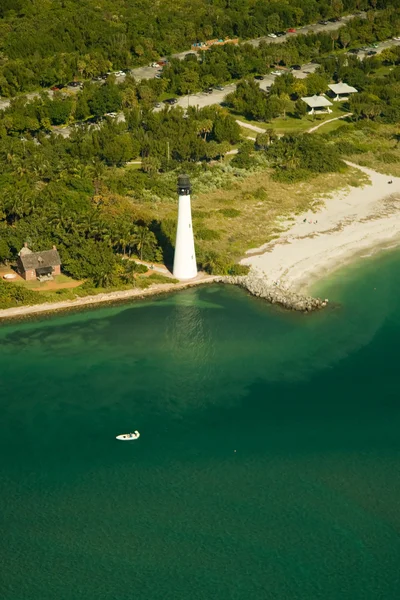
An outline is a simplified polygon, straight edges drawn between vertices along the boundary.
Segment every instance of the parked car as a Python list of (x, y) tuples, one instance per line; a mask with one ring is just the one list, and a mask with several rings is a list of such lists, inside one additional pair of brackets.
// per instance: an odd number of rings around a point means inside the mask
[(295, 33), (296, 31), (296, 29), (294, 28), (290, 28), (286, 31), (288, 31), (288, 33)]
[(217, 85), (213, 88), (218, 91), (222, 91), (224, 90), (224, 86), (218, 85)]
[(58, 91), (64, 88), (65, 86), (63, 84), (59, 84), (50, 88), (52, 89), (50, 90), (54, 91)]
[(278, 37), (282, 37), (286, 35), (286, 32), (284, 31), (279, 31), (281, 32), (277, 32), (276, 35)]
[(162, 106), (160, 102), (155, 102), (154, 104), (154, 108), (160, 108)]
[(120, 71), (114, 72), (114, 75), (118, 77), (123, 76), (125, 76), (125, 74), (121, 69)]
[(155, 78), (159, 79), (163, 78), (162, 77), (161, 73), (157, 73), (155, 76)]
[(370, 56), (376, 55), (378, 53), (374, 50), (371, 50), (367, 52), (367, 55)]
[(330, 18), (328, 21), (333, 23), (336, 22), (338, 22), (342, 19), (339, 17), (332, 17), (334, 18)]
[(177, 103), (179, 101), (175, 98), (171, 98), (164, 100), (165, 105), (166, 104), (173, 105)]
[(213, 89), (214, 88), (210, 87), (205, 89), (204, 88), (203, 93), (207, 94), (211, 94), (213, 93)]
[(320, 20), (318, 23), (318, 24), (323, 25), (328, 25), (328, 21), (324, 20)]
[(301, 70), (301, 65), (295, 65), (291, 66), (291, 69), (294, 70)]
[(272, 71), (272, 73), (270, 74), (275, 75), (281, 75), (284, 73), (281, 71)]
[(103, 116), (108, 116), (112, 118), (113, 118), (117, 117), (117, 113), (113, 112), (109, 112), (111, 113), (107, 113)]
[(396, 41), (400, 41), (400, 37), (393, 37), (393, 40)]
[(157, 68), (159, 67), (158, 63), (154, 62), (149, 65), (153, 68)]
[(261, 81), (265, 78), (261, 75), (257, 75), (253, 77), (255, 78), (254, 79)]
[(267, 37), (272, 38), (276, 38), (277, 36), (277, 35), (273, 33), (269, 33), (267, 36)]
[(73, 81), (66, 84), (70, 87), (75, 87), (73, 88), (80, 87), (83, 85), (82, 82), (77, 81)]

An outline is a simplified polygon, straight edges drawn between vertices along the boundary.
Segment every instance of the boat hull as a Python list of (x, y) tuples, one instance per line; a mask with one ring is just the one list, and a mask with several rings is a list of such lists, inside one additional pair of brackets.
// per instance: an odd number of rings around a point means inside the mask
[(132, 441), (136, 440), (140, 437), (140, 433), (137, 431), (136, 431), (133, 433), (123, 434), (116, 436), (116, 439), (122, 441)]

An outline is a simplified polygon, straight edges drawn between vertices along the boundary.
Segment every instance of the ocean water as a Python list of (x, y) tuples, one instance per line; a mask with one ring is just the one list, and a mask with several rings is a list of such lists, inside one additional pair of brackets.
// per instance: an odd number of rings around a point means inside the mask
[[(8, 600), (398, 600), (400, 594), (400, 255), (397, 251), (348, 267), (318, 286), (317, 291), (332, 301), (328, 310), (310, 315), (283, 312), (232, 287), (214, 286), (188, 290), (156, 299), (0, 326), (0, 521), (0, 599)], [(142, 437), (134, 442), (117, 442), (115, 435), (139, 429)]]

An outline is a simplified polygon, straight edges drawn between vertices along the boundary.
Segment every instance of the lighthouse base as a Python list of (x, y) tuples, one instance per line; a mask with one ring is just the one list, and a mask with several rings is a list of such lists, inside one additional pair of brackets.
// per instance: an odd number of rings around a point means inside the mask
[(173, 277), (182, 281), (187, 281), (193, 279), (197, 277), (197, 270), (190, 272), (183, 272), (173, 269)]

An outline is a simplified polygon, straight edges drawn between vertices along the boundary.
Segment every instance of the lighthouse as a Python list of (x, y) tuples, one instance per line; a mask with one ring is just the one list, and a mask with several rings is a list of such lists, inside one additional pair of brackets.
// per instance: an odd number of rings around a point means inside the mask
[(189, 177), (188, 175), (180, 175), (178, 178), (178, 218), (173, 269), (173, 275), (178, 279), (188, 280), (197, 276), (197, 270), (191, 212), (191, 200), (190, 196), (191, 188)]

